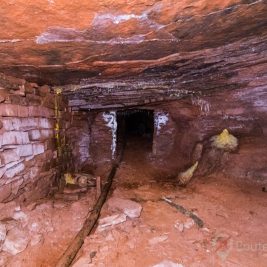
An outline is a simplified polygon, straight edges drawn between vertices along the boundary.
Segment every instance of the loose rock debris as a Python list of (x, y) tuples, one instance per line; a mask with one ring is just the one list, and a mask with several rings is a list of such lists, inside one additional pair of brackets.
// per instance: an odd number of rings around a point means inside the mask
[(108, 200), (107, 204), (109, 209), (112, 210), (118, 210), (122, 212), (131, 219), (140, 217), (141, 212), (142, 210), (142, 206), (138, 203), (134, 201), (131, 200), (114, 197), (112, 197)]
[[(86, 237), (83, 245), (73, 263), (73, 267), (136, 267), (173, 266), (177, 267), (206, 266), (254, 266), (265, 267), (266, 257), (264, 251), (242, 251), (238, 250), (237, 244), (254, 244), (260, 240), (264, 241), (265, 225), (258, 227), (262, 221), (266, 221), (265, 202), (265, 193), (259, 191), (258, 187), (254, 189), (236, 185), (230, 180), (220, 177), (206, 177), (194, 181), (185, 188), (175, 187), (171, 184), (150, 183), (153, 177), (146, 173), (137, 172), (144, 167), (138, 165), (133, 167), (128, 163), (119, 169), (115, 181), (116, 186), (101, 212), (100, 219), (118, 214), (122, 214), (127, 217), (125, 221), (116, 225), (108, 226), (102, 231), (93, 231), (91, 235)], [(78, 200), (73, 201), (57, 200), (44, 200), (21, 208), (15, 203), (9, 205), (6, 210), (0, 209), (1, 223), (6, 226), (7, 233), (14, 227), (27, 230), (30, 240), (25, 250), (13, 256), (9, 252), (0, 251), (0, 267), (16, 267), (22, 263), (21, 267), (34, 267), (39, 266), (54, 267), (59, 257), (69, 244), (75, 235), (81, 228), (83, 222), (86, 218), (88, 210), (92, 210), (92, 205), (95, 201), (95, 188), (92, 188)], [(167, 195), (171, 200), (179, 199), (178, 203), (184, 207), (195, 207), (205, 222), (205, 227), (201, 228), (195, 227), (194, 221), (159, 199)], [(131, 218), (124, 213), (122, 208), (112, 206), (108, 204), (114, 198), (125, 200), (145, 199), (145, 201), (135, 202), (143, 208), (139, 217)], [(29, 220), (13, 219), (13, 213), (24, 212)], [(222, 213), (227, 211), (227, 216), (215, 216), (218, 211)], [(136, 186), (130, 187), (125, 183), (126, 179)], [(182, 226), (182, 231), (176, 228)], [(256, 211), (252, 214), (248, 211)], [(4, 244), (0, 242), (0, 247)], [(32, 246), (36, 242), (40, 242)]]

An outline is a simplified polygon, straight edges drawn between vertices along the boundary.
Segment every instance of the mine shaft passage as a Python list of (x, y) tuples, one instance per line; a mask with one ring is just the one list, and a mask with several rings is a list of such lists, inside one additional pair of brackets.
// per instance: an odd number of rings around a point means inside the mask
[(153, 110), (139, 109), (131, 109), (127, 110), (117, 111), (118, 133), (118, 142), (126, 144), (133, 141), (136, 145), (144, 145), (152, 149), (153, 142), (154, 122), (154, 114)]

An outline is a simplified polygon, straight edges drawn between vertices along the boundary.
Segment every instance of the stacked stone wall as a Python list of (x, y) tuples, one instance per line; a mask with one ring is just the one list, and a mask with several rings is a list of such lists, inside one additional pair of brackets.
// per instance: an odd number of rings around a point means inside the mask
[(29, 83), (24, 80), (11, 77), (0, 74), (0, 202), (7, 202), (19, 197), (22, 200), (29, 200), (41, 197), (47, 194), (52, 183), (56, 175), (57, 167), (57, 149), (55, 139), (55, 98), (49, 86), (39, 86), (33, 83)]

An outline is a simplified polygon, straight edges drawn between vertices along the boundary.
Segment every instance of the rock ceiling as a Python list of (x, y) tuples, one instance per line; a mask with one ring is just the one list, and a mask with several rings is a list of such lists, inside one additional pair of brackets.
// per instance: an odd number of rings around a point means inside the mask
[(267, 31), (267, 0), (179, 0), (164, 0), (160, 1), (150, 0), (94, 0), (88, 1), (74, 0), (70, 1), (62, 0), (1, 0), (0, 19), (0, 71), (9, 74), (25, 78), (31, 81), (56, 85), (69, 84), (78, 84), (84, 77), (92, 81), (121, 79), (125, 77), (154, 78), (170, 76), (183, 82), (188, 75), (187, 80), (194, 80), (194, 70), (202, 70), (195, 73), (196, 77), (203, 76), (203, 69), (213, 72), (220, 69), (219, 75), (233, 76), (235, 72), (233, 66), (228, 69), (227, 57), (233, 63), (239, 56), (241, 61), (251, 63), (253, 56), (257, 62), (267, 56), (259, 53), (266, 51)]

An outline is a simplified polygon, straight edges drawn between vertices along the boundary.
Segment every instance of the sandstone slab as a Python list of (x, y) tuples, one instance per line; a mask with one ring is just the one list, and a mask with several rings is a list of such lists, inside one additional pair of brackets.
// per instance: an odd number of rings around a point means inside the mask
[(24, 231), (17, 228), (12, 228), (8, 233), (4, 243), (3, 246), (2, 250), (9, 253), (13, 255), (15, 255), (25, 250), (28, 244), (29, 240), (28, 233)]
[(134, 201), (126, 199), (124, 199), (116, 197), (113, 197), (109, 199), (107, 204), (110, 210), (117, 210), (121, 211), (131, 219), (140, 217), (141, 212), (142, 210), (142, 206), (138, 203)]
[(102, 231), (111, 226), (113, 226), (122, 223), (126, 221), (126, 215), (124, 214), (116, 214), (114, 215), (108, 216), (100, 219), (99, 222), (98, 227), (98, 231)]
[(152, 266), (153, 267), (183, 267), (183, 265), (181, 264), (179, 264), (169, 260), (163, 260), (163, 261), (157, 264)]

